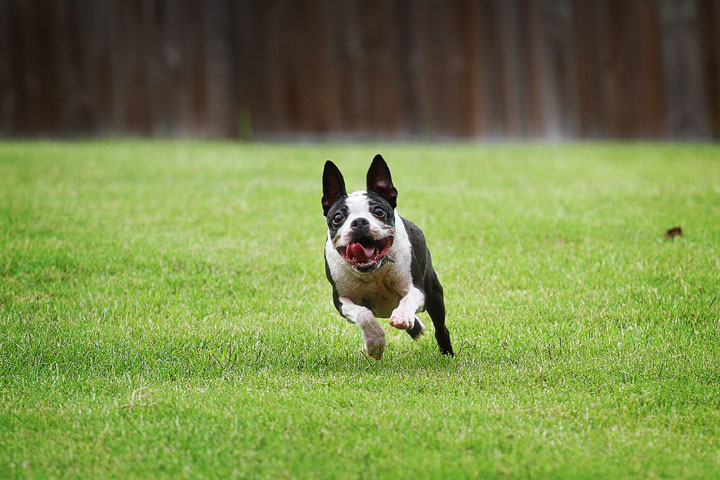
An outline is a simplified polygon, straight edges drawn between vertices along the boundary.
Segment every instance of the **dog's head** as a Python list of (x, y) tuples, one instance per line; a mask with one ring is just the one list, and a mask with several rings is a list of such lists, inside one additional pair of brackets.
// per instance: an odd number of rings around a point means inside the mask
[(393, 185), (389, 168), (379, 153), (373, 160), (367, 174), (367, 190), (347, 194), (343, 177), (336, 165), (329, 160), (325, 164), (323, 175), (323, 188), (322, 207), (328, 224), (329, 238), (334, 248), (347, 263), (359, 272), (367, 273), (378, 269), (389, 259), (388, 254), (395, 238), (395, 210), (398, 192)]

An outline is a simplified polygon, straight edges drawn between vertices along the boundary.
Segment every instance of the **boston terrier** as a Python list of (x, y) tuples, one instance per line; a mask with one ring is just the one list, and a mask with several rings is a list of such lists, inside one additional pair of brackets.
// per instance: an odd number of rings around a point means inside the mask
[(454, 355), (448, 330), (445, 325), (445, 312), (443, 290), (433, 266), (423, 233), (415, 224), (401, 217), (396, 210), (398, 193), (392, 182), (390, 171), (384, 159), (378, 154), (374, 158), (367, 174), (366, 190), (347, 194), (342, 174), (333, 162), (327, 161), (324, 166), (322, 208), (328, 224), (328, 235), (324, 251), (326, 276), (332, 286), (334, 305), (341, 315), (361, 328), (367, 354), (377, 360), (381, 359), (386, 345), (385, 334), (375, 317), (389, 318), (390, 326), (406, 331), (416, 341), (423, 335), (425, 328), (416, 314), (426, 309), (435, 327), (435, 336), (442, 354)]

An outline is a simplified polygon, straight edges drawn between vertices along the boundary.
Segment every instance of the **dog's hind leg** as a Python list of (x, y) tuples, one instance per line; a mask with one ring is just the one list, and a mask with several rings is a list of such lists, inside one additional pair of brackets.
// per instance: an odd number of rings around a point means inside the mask
[(425, 307), (433, 323), (435, 330), (435, 336), (442, 354), (454, 356), (454, 352), (451, 343), (449, 332), (445, 324), (445, 311), (443, 289), (434, 271), (426, 287), (426, 296)]

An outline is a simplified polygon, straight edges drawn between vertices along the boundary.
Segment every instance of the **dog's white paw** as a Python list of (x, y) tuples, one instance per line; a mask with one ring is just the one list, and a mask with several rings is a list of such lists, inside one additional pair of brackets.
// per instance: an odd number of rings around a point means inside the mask
[(382, 358), (384, 352), (385, 346), (385, 342), (372, 343), (365, 342), (365, 350), (368, 356), (373, 358), (378, 361)]
[(365, 346), (365, 351), (367, 355), (379, 361), (382, 357), (385, 349), (386, 343), (385, 333), (380, 326), (376, 324), (376, 328), (369, 328), (364, 331), (363, 335)]
[(397, 308), (393, 311), (389, 321), (390, 325), (396, 328), (403, 330), (407, 330), (412, 328), (414, 324), (415, 318), (414, 312), (409, 312), (405, 310)]

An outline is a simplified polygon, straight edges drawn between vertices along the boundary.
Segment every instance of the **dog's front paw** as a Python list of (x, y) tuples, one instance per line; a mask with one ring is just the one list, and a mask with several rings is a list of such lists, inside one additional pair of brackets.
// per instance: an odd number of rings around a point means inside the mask
[(385, 349), (386, 343), (384, 335), (381, 339), (365, 340), (365, 351), (367, 355), (373, 358), (378, 361), (382, 358)]
[(368, 356), (373, 358), (378, 361), (380, 361), (383, 355), (385, 347), (385, 342), (372, 343), (365, 342), (365, 350)]
[(389, 321), (390, 325), (396, 328), (403, 330), (409, 330), (414, 326), (415, 316), (414, 312), (410, 312), (403, 309), (398, 308), (393, 311)]
[(385, 333), (380, 326), (376, 324), (376, 328), (369, 328), (364, 331), (363, 335), (365, 346), (365, 351), (367, 355), (379, 361), (382, 357), (385, 349), (386, 343)]

